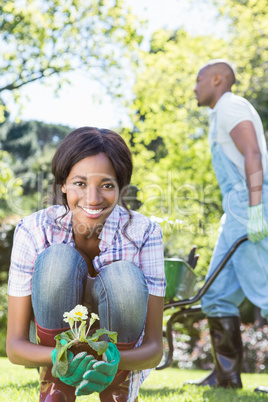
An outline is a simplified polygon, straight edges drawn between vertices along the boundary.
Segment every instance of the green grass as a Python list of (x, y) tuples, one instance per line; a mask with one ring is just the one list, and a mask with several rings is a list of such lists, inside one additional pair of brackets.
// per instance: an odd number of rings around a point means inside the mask
[[(244, 389), (238, 390), (212, 389), (208, 387), (199, 388), (191, 386), (183, 386), (183, 382), (192, 379), (200, 378), (207, 373), (203, 371), (191, 370), (181, 370), (173, 368), (169, 368), (161, 371), (153, 371), (140, 389), (139, 402), (164, 402), (168, 401), (173, 402), (197, 402), (201, 401), (224, 402), (231, 402), (240, 401), (247, 402), (264, 401), (268, 402), (268, 395), (264, 394), (257, 394), (253, 392), (254, 388), (258, 385), (268, 385), (268, 375), (264, 374), (243, 374), (242, 378)], [(36, 369), (25, 369), (24, 367), (12, 365), (7, 358), (0, 358), (0, 402), (38, 402), (38, 374)], [(97, 393), (89, 396), (76, 398), (78, 402), (97, 402), (99, 399)]]

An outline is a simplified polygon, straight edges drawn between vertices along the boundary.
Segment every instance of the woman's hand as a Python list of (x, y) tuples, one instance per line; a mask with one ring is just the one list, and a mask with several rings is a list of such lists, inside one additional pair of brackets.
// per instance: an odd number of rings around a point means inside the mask
[[(88, 369), (90, 362), (95, 361), (93, 356), (89, 355), (85, 352), (78, 353), (76, 356), (69, 350), (67, 350), (68, 365), (68, 369), (66, 373), (62, 375), (58, 372), (54, 365), (57, 358), (57, 350), (58, 349), (54, 348), (51, 353), (52, 363), (53, 361), (52, 375), (59, 378), (63, 382), (68, 385), (71, 385), (75, 387), (79, 385), (83, 380), (83, 376)], [(68, 342), (64, 339), (60, 341), (63, 346)]]
[(120, 354), (115, 344), (109, 342), (109, 346), (105, 353), (105, 357), (108, 361), (97, 361), (95, 360), (90, 363), (87, 370), (89, 370), (84, 374), (82, 383), (77, 387), (76, 394), (77, 396), (84, 395), (88, 395), (94, 392), (98, 392), (99, 393), (106, 389), (108, 385), (110, 385), (115, 377), (120, 359)]
[[(95, 361), (93, 356), (89, 354), (88, 356), (86, 352), (82, 352), (74, 356), (71, 351), (67, 350), (68, 364), (68, 369), (66, 373), (62, 377), (57, 371), (53, 374), (53, 368), (52, 371), (53, 375), (59, 378), (63, 382), (68, 385), (74, 386), (78, 386), (83, 380), (83, 376), (88, 369), (88, 367), (92, 361)], [(53, 349), (51, 353), (51, 357), (54, 365), (56, 359), (57, 349)]]

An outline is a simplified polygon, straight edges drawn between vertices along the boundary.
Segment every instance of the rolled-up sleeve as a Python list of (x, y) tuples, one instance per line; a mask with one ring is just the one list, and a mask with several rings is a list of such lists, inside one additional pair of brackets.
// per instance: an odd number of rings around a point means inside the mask
[(33, 241), (32, 236), (25, 227), (22, 220), (20, 221), (15, 230), (12, 250), (11, 257), (11, 261), (9, 273), (8, 290), (8, 295), (13, 296), (21, 297), (30, 295), (31, 291), (32, 275), (34, 267), (34, 264), (37, 254)]
[(145, 240), (140, 251), (140, 266), (146, 278), (149, 291), (149, 294), (157, 296), (164, 297), (165, 293), (166, 283), (164, 268), (164, 255), (162, 237), (162, 231), (160, 226), (156, 223), (152, 223), (146, 235)]
[(236, 102), (232, 101), (233, 102), (225, 102), (224, 107), (224, 113), (218, 113), (217, 115), (219, 120), (219, 124), (225, 132), (229, 133), (240, 123), (246, 121), (250, 121), (253, 123), (252, 111), (247, 103), (242, 99), (238, 102), (236, 97)]

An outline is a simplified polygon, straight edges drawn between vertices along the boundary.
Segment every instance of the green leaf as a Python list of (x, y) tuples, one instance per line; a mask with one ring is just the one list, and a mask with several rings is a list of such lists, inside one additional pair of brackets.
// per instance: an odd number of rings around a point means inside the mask
[(117, 332), (111, 331), (108, 330), (104, 328), (105, 329), (97, 329), (95, 333), (91, 336), (86, 339), (93, 341), (98, 341), (99, 338), (103, 335), (108, 335), (112, 342), (116, 343), (117, 341)]
[(69, 342), (73, 340), (73, 336), (71, 331), (69, 330), (65, 332), (63, 332), (60, 334), (56, 335), (54, 339), (61, 341), (59, 340), (63, 339), (67, 341), (68, 342)]
[[(52, 368), (52, 375), (56, 377), (62, 376), (65, 375), (68, 369), (68, 360), (67, 349), (68, 349), (77, 341), (73, 339), (72, 340), (70, 333), (70, 331), (65, 331), (67, 332), (59, 334), (55, 337), (56, 341), (56, 345), (57, 353), (55, 362)], [(59, 342), (63, 339), (67, 341), (67, 343), (63, 345)]]
[(108, 349), (109, 343), (105, 341), (100, 341), (98, 342), (92, 341), (88, 339), (87, 342), (91, 348), (95, 350), (98, 354), (99, 355), (101, 355)]
[(52, 375), (56, 377), (62, 376), (65, 375), (68, 370), (68, 364), (67, 349), (66, 345), (59, 349), (58, 348), (55, 362), (52, 368)]

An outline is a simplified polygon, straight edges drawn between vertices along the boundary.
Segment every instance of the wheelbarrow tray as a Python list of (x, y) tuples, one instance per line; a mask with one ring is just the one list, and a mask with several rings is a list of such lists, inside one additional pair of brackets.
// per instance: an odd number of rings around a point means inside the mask
[(191, 266), (186, 262), (182, 259), (176, 258), (166, 258), (164, 261), (165, 274), (167, 283), (165, 297), (165, 301), (177, 300), (181, 300), (189, 298), (193, 294), (193, 290), (196, 282), (197, 276)]

